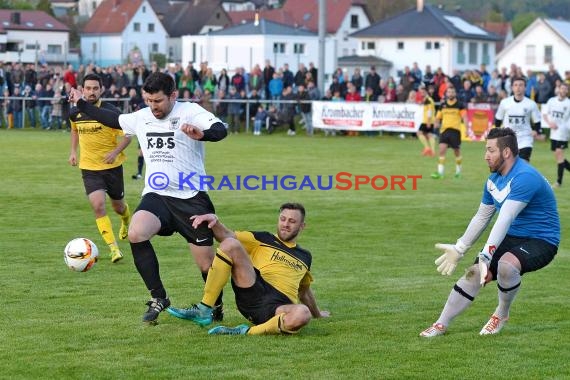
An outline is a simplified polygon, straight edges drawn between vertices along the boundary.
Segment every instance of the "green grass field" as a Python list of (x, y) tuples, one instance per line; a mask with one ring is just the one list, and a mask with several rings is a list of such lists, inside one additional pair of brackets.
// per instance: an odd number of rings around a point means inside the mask
[[(307, 227), (298, 242), (313, 252), (314, 291), (321, 308), (332, 312), (332, 318), (316, 320), (295, 336), (234, 337), (207, 336), (205, 329), (162, 313), (159, 326), (147, 327), (140, 322), (149, 296), (134, 266), (127, 242), (120, 243), (127, 257), (118, 264), (111, 264), (84, 193), (79, 170), (68, 165), (69, 134), (59, 132), (0, 130), (1, 207), (0, 230), (0, 296), (3, 306), (0, 316), (0, 378), (13, 379), (276, 379), (570, 379), (570, 329), (569, 306), (570, 239), (566, 233), (570, 219), (570, 174), (557, 194), (563, 229), (561, 248), (555, 261), (545, 269), (524, 276), (522, 288), (512, 308), (510, 321), (499, 336), (481, 337), (477, 334), (494, 310), (497, 292), (495, 283), (483, 289), (475, 303), (452, 324), (446, 336), (426, 341), (417, 335), (436, 319), (455, 281), (477, 254), (477, 246), (471, 250), (452, 277), (440, 277), (433, 262), (439, 253), (432, 246), (437, 242), (456, 242), (478, 206), (487, 169), (483, 159), (484, 143), (464, 143), (464, 179), (431, 180), (437, 160), (420, 156), (421, 147), (417, 140), (391, 137), (315, 137), (275, 135), (255, 137), (241, 134), (207, 146), (207, 171), (211, 176), (265, 174), (304, 176), (333, 175), (342, 171), (365, 175), (422, 175), (416, 190), (377, 191), (367, 187), (360, 190), (300, 191), (210, 191), (219, 216), (232, 229), (275, 230), (278, 206), (285, 201), (300, 201), (307, 207)], [(200, 300), (204, 284), (182, 237), (152, 239), (160, 260), (163, 281), (174, 305), (185, 306)], [(63, 261), (62, 249), (70, 239), (81, 236), (93, 239), (103, 253), (99, 263), (88, 273), (69, 272)], [(133, 209), (137, 206), (143, 183), (129, 178), (136, 168), (136, 142), (127, 148), (128, 160), (125, 166), (126, 197)], [(555, 163), (547, 143), (537, 143), (532, 161), (550, 181), (555, 178)], [(236, 325), (245, 322), (236, 309), (231, 288), (226, 288), (226, 325)], [(452, 172), (454, 164), (449, 151), (447, 169)], [(119, 219), (113, 214), (114, 228), (118, 231)]]

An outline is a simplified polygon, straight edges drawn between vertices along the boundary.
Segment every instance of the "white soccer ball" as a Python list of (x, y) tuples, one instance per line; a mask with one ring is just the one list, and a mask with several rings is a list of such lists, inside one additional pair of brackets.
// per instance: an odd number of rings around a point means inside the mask
[(84, 238), (77, 238), (70, 241), (66, 246), (64, 250), (64, 259), (67, 266), (72, 270), (80, 272), (86, 272), (94, 266), (98, 259), (99, 252), (97, 247), (91, 240)]

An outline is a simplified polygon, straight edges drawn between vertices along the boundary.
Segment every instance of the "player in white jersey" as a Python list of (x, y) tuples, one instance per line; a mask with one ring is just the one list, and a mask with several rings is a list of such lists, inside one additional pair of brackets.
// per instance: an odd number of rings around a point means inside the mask
[(534, 138), (542, 138), (542, 132), (540, 124), (541, 116), (537, 104), (532, 100), (524, 96), (526, 84), (525, 79), (518, 77), (513, 79), (511, 85), (513, 95), (501, 101), (495, 116), (495, 123), (496, 127), (508, 127), (514, 130), (516, 134), (519, 150), (519, 157), (530, 162)]
[(563, 81), (559, 87), (559, 91), (558, 95), (549, 99), (543, 110), (543, 116), (550, 129), (551, 149), (554, 153), (557, 164), (557, 180), (552, 186), (556, 188), (561, 186), (565, 169), (570, 171), (570, 163), (565, 159), (564, 150), (568, 148), (570, 113), (570, 100), (568, 97), (569, 84)]
[[(123, 129), (126, 135), (137, 135), (147, 166), (142, 200), (132, 218), (128, 234), (135, 265), (151, 294), (147, 312), (143, 316), (143, 323), (156, 324), (160, 312), (171, 305), (160, 277), (158, 260), (150, 239), (156, 235), (168, 236), (178, 231), (186, 240), (205, 281), (214, 257), (213, 234), (206, 224), (193, 228), (190, 216), (214, 213), (214, 207), (208, 195), (200, 185), (200, 178), (205, 177), (204, 160), (204, 141), (219, 141), (226, 137), (227, 133), (225, 126), (218, 118), (195, 103), (177, 102), (178, 93), (174, 80), (166, 73), (156, 72), (149, 75), (143, 85), (147, 107), (129, 114), (117, 115), (93, 106), (81, 98), (81, 93), (75, 90), (70, 94), (70, 102), (76, 102), (79, 110), (110, 127)], [(213, 315), (215, 320), (223, 319), (221, 296), (217, 300)]]

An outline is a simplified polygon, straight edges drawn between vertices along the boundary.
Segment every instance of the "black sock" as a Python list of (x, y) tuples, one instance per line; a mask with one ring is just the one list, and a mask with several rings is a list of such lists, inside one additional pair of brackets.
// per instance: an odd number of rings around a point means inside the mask
[(557, 183), (561, 185), (565, 167), (565, 163), (558, 163), (558, 167), (557, 174), (558, 174)]
[(563, 164), (565, 169), (570, 171), (570, 162), (565, 159)]
[(142, 175), (142, 171), (144, 163), (144, 157), (139, 155), (137, 165), (137, 170), (138, 170), (137, 174)]
[(151, 243), (147, 240), (139, 243), (130, 243), (135, 265), (147, 288), (150, 292), (152, 298), (166, 298), (166, 292), (161, 281), (159, 271), (159, 265), (157, 257)]
[[(223, 290), (218, 297), (215, 303), (215, 306), (222, 304), (223, 300), (222, 301), (223, 294)], [(205, 282), (206, 282), (208, 274), (208, 272), (202, 272), (202, 277), (204, 281)]]

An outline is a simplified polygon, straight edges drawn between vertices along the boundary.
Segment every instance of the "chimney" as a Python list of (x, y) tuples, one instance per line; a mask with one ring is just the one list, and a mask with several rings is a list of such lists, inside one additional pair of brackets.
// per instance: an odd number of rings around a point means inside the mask
[(20, 12), (15, 12), (11, 13), (11, 18), (10, 20), (12, 24), (16, 25), (20, 25), (21, 21), (21, 16)]
[(419, 13), (423, 12), (424, 6), (424, 0), (417, 0), (417, 12)]

